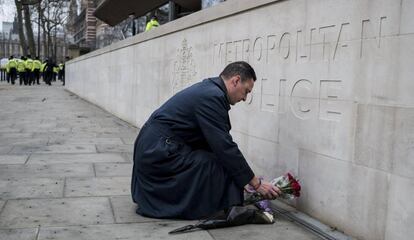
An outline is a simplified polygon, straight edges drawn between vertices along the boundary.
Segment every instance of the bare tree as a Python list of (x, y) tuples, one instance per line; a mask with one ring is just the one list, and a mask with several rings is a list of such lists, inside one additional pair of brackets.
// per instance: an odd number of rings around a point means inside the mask
[(42, 28), (43, 32), (43, 41), (45, 53), (45, 56), (56, 58), (57, 44), (57, 34), (63, 31), (64, 25), (66, 21), (68, 14), (68, 0), (42, 0), (40, 8), (40, 24)]
[(17, 24), (19, 35), (20, 44), (22, 48), (23, 52), (23, 55), (27, 55), (27, 46), (26, 39), (24, 33), (23, 27), (22, 10), (22, 2), (18, 0), (15, 0), (16, 9), (17, 13)]
[(23, 7), (25, 23), (26, 32), (27, 36), (28, 42), (29, 51), (32, 56), (35, 56), (36, 54), (36, 50), (33, 32), (31, 19), (30, 16), (29, 6), (26, 4), (24, 4)]

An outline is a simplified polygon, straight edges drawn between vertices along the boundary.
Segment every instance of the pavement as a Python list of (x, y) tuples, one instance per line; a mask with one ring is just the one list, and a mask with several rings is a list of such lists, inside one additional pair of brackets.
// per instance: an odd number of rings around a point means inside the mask
[(0, 81), (0, 240), (81, 240), (94, 240), (171, 239), (226, 240), (230, 239), (297, 240), (322, 239), (310, 231), (281, 215), (276, 214), (276, 223), (271, 225), (250, 225), (205, 231), (201, 230), (179, 235), (168, 235), (169, 231), (185, 225), (195, 223), (195, 221), (161, 220), (142, 217), (135, 213), (136, 206), (132, 201), (130, 195), (130, 181), (132, 166), (133, 143), (139, 130), (115, 116), (67, 91), (56, 82), (50, 87), (45, 85), (35, 86), (12, 86)]

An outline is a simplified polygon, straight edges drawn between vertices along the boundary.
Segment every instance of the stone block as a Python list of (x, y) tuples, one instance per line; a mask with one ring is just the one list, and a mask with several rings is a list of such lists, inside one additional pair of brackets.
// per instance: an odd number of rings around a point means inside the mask
[(91, 163), (112, 162), (125, 162), (123, 156), (117, 153), (92, 153), (78, 154), (56, 153), (51, 153), (49, 154), (31, 154), (27, 164), (54, 164), (61, 163), (65, 164), (70, 163)]
[(28, 155), (0, 155), (0, 165), (3, 164), (24, 164), (28, 158), (30, 156)]
[(9, 199), (32, 198), (57, 198), (63, 196), (63, 192), (64, 180), (60, 178), (39, 178), (21, 177), (23, 178), (18, 178), (0, 179), (0, 199)]
[(392, 164), (393, 146), (395, 130), (395, 107), (367, 105), (359, 104), (358, 107), (356, 134), (355, 141), (355, 163), (368, 167), (382, 170), (390, 173), (392, 169)]
[(414, 182), (413, 178), (409, 178), (401, 177), (397, 175), (392, 175), (390, 181), (390, 186), (388, 198), (388, 212), (386, 224), (386, 228), (385, 239), (388, 240), (396, 239), (403, 240), (410, 240), (414, 234), (414, 230), (412, 226), (414, 219), (414, 206), (412, 203), (412, 197), (414, 194)]
[(108, 198), (101, 197), (85, 198), (69, 198), (47, 199), (19, 200), (9, 200), (2, 212), (0, 216), (0, 228), (26, 228), (35, 227), (39, 225), (44, 226), (80, 225), (113, 223), (114, 219)]
[(401, 7), (401, 25), (400, 34), (410, 34), (414, 33), (414, 23), (412, 20), (412, 12), (414, 12), (414, 2), (411, 0), (402, 0)]
[(331, 226), (342, 230), (346, 234), (350, 234), (358, 239), (377, 240), (384, 239), (386, 224), (388, 197), (388, 192), (390, 187), (388, 174), (384, 172), (362, 166), (355, 165), (350, 162), (340, 160), (303, 150), (299, 154), (299, 175), (302, 185), (302, 194), (298, 201), (298, 208), (314, 217)]
[(95, 165), (94, 163), (96, 175), (98, 177), (108, 177), (121, 176), (128, 177), (126, 176), (131, 176), (132, 172), (132, 167), (133, 165), (129, 163), (96, 163)]
[(121, 239), (125, 240), (146, 239), (162, 239), (167, 238), (173, 240), (195, 239), (204, 240), (214, 240), (207, 231), (197, 231), (184, 234), (170, 235), (167, 233), (173, 229), (192, 223), (181, 221), (177, 221), (173, 222), (146, 223), (116, 224), (94, 225), (78, 226), (56, 227), (41, 227), (39, 233), (38, 240), (42, 240), (57, 239), (61, 240), (84, 239), (97, 239), (104, 240)]
[(130, 177), (97, 177), (99, 178), (92, 177), (87, 178), (66, 178), (64, 197), (96, 196), (109, 196), (126, 195), (130, 195), (130, 187), (131, 181)]

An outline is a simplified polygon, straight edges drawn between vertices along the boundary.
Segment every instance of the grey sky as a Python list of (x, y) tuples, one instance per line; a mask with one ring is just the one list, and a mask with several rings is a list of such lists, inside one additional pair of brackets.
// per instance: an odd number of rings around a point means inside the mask
[(12, 0), (0, 0), (0, 31), (2, 31), (2, 22), (5, 21), (9, 21), (9, 22), (13, 21), (14, 16), (15, 12), (15, 8), (14, 1)]

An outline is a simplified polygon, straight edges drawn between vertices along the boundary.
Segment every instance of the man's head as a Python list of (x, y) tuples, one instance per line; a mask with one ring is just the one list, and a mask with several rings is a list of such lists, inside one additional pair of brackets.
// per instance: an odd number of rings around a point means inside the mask
[(229, 100), (231, 105), (235, 105), (238, 102), (246, 100), (247, 96), (252, 90), (254, 85), (254, 81), (256, 80), (256, 75), (254, 70), (247, 62), (241, 61), (237, 61), (239, 62), (235, 62), (228, 64), (219, 76), (223, 79), (226, 86)]

